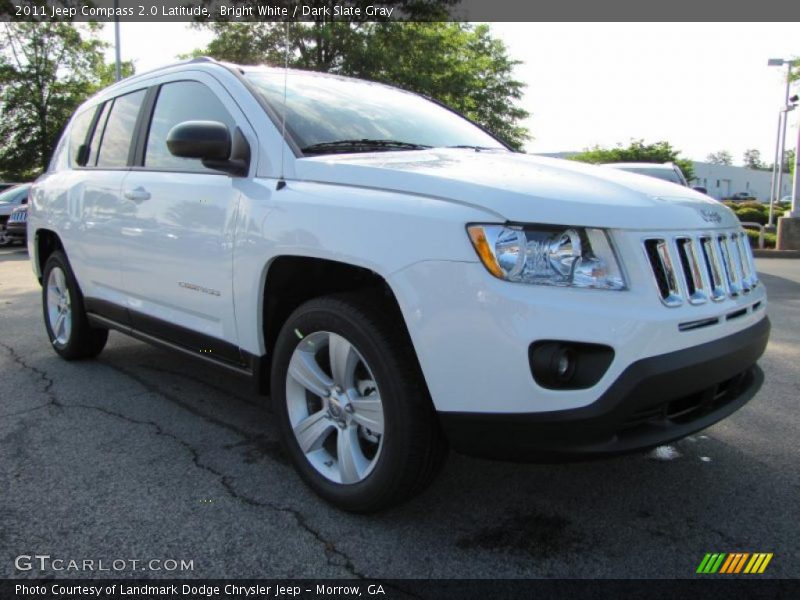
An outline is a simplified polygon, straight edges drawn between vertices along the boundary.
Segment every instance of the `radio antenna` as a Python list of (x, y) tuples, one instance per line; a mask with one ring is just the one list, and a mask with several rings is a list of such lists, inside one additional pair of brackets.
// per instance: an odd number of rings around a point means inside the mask
[(289, 21), (284, 21), (285, 29), (284, 76), (284, 82), (281, 133), (281, 154), (280, 175), (276, 190), (279, 190), (286, 186), (284, 167), (285, 167), (286, 126), (287, 100), (288, 69), (289, 63)]

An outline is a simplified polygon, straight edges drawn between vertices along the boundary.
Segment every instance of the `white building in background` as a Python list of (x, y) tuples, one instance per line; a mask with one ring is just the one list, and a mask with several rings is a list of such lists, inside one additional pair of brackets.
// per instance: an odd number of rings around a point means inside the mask
[[(720, 200), (741, 192), (750, 194), (757, 199), (763, 202), (768, 202), (770, 197), (772, 175), (772, 171), (756, 170), (738, 166), (721, 165), (704, 162), (693, 161), (694, 179), (689, 182), (691, 186), (701, 186), (706, 188), (708, 195)], [(792, 195), (792, 182), (790, 173), (784, 173), (779, 198)], [(539, 153), (539, 155), (557, 158), (568, 159), (579, 153), (573, 151), (552, 153)]]
[[(689, 184), (705, 187), (709, 195), (717, 199), (723, 199), (738, 193), (748, 193), (763, 202), (767, 202), (770, 196), (772, 175), (772, 171), (754, 170), (743, 167), (723, 165), (693, 161), (694, 178)], [(791, 178), (788, 173), (784, 173), (779, 199), (791, 194)]]

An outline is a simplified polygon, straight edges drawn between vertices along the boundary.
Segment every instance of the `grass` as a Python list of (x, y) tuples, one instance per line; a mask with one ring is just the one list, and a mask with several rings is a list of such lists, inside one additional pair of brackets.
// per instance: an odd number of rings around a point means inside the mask
[[(769, 204), (750, 201), (737, 203), (726, 201), (722, 203), (732, 209), (739, 219), (743, 222), (757, 222), (763, 224), (768, 223), (769, 211)], [(746, 228), (747, 235), (753, 248), (758, 248), (759, 233), (757, 229), (750, 228)], [(790, 208), (788, 203), (781, 203), (779, 202), (774, 204), (774, 214), (775, 220)], [(765, 243), (764, 248), (775, 248), (777, 235), (773, 233), (765, 233), (764, 238)]]

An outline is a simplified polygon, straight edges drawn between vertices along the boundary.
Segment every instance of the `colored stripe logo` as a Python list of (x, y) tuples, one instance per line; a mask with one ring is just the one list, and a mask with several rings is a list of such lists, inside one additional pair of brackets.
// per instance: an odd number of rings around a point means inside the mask
[(767, 566), (773, 557), (773, 553), (706, 553), (696, 571), (699, 574), (763, 574)]

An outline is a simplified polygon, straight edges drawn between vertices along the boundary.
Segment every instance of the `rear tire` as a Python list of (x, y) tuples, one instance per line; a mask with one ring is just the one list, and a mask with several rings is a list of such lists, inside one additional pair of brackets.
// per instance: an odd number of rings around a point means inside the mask
[(48, 257), (43, 272), (42, 285), (42, 302), (45, 327), (53, 348), (62, 357), (68, 360), (92, 358), (98, 355), (106, 345), (109, 330), (91, 326), (86, 315), (82, 294), (65, 255), (62, 251), (55, 251)]
[(298, 308), (287, 320), (277, 338), (272, 364), (271, 395), (274, 413), (278, 419), (283, 443), (299, 474), (315, 492), (342, 510), (365, 513), (379, 510), (405, 501), (427, 487), (441, 468), (447, 453), (447, 447), (411, 344), (392, 310), (374, 298), (353, 294), (343, 294), (310, 300)]

